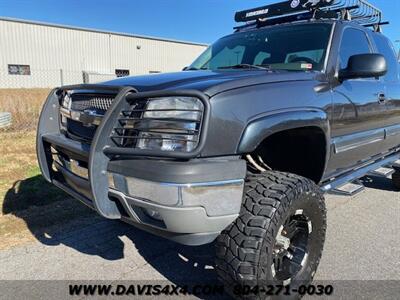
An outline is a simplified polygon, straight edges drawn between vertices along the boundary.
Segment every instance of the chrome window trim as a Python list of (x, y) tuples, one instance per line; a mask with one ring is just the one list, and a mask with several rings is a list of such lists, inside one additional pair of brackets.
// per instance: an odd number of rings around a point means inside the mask
[(333, 49), (332, 49), (334, 44), (333, 42), (334, 38), (334, 34), (336, 30), (337, 26), (335, 21), (332, 25), (329, 41), (327, 47), (327, 48), (323, 70), (321, 71), (323, 74), (327, 74), (329, 61)]

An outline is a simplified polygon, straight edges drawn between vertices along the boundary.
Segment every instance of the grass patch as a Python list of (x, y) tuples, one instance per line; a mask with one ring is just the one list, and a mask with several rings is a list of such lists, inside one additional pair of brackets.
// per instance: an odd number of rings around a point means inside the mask
[(31, 167), (27, 170), (26, 175), (28, 177), (33, 177), (37, 176), (41, 174), (39, 166), (36, 165)]
[(12, 131), (25, 130), (30, 131), (35, 130), (42, 106), (50, 91), (49, 89), (0, 89), (0, 112), (10, 112), (12, 115), (12, 125), (5, 130)]

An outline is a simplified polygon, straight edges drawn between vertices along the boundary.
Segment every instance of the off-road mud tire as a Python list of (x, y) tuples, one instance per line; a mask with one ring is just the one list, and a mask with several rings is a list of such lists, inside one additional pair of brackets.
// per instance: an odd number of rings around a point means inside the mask
[[(310, 180), (293, 174), (270, 171), (265, 173), (254, 175), (249, 175), (246, 180), (243, 203), (239, 218), (217, 237), (216, 248), (216, 270), (220, 281), (224, 282), (227, 292), (236, 298), (257, 299), (265, 299), (270, 298), (264, 293), (251, 293), (247, 295), (240, 295), (243, 286), (259, 288), (270, 284), (281, 285), (289, 285), (292, 289), (297, 286), (311, 283), (318, 267), (323, 250), (326, 230), (326, 210), (324, 198), (318, 186)], [(292, 215), (302, 211), (312, 222), (312, 230), (308, 238), (307, 258), (300, 272), (289, 281), (284, 282), (279, 280), (274, 276), (272, 253), (274, 249), (277, 234), (285, 220)], [(294, 299), (299, 297), (294, 295)]]

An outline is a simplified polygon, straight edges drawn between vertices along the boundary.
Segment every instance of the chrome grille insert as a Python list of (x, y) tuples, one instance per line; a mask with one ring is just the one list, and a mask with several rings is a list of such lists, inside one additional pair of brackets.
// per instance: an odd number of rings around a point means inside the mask
[(94, 137), (97, 127), (101, 122), (106, 112), (111, 106), (117, 94), (105, 93), (96, 93), (72, 92), (66, 95), (71, 99), (68, 103), (68, 109), (66, 106), (64, 101), (63, 105), (60, 109), (61, 119), (61, 128), (69, 138), (90, 143)]
[(114, 100), (115, 96), (113, 95), (97, 95), (73, 94), (72, 97), (72, 104), (71, 108), (72, 110), (83, 111), (87, 109), (92, 109), (102, 111), (104, 112), (108, 110), (112, 104)]

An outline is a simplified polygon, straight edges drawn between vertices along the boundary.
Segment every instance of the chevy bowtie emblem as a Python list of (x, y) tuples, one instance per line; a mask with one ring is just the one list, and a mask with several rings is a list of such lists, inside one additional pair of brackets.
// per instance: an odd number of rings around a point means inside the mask
[(85, 127), (92, 127), (96, 125), (99, 125), (103, 116), (103, 115), (98, 113), (96, 110), (92, 109), (86, 109), (82, 112), (82, 116), (81, 121)]
[(96, 110), (89, 109), (85, 109), (84, 112), (86, 115), (93, 116), (100, 116), (97, 112)]

